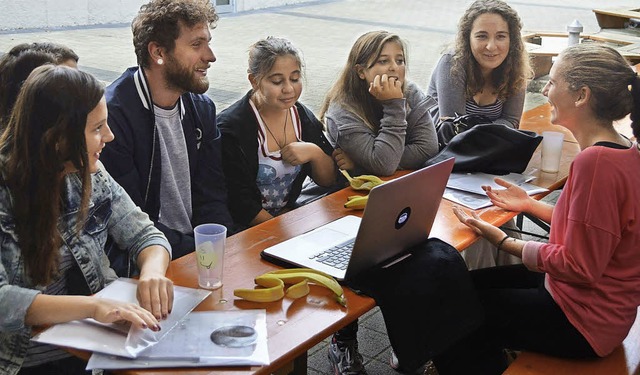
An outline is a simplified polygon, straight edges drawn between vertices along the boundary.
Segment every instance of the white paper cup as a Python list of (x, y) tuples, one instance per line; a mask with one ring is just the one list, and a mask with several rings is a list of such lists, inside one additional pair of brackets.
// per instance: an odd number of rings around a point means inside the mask
[(200, 224), (194, 230), (198, 276), (198, 283), (201, 288), (210, 289), (216, 289), (222, 287), (223, 265), (223, 259), (226, 237), (227, 228), (219, 224)]
[(545, 131), (541, 133), (543, 137), (542, 144), (541, 167), (542, 172), (554, 173), (558, 173), (562, 153), (564, 134), (560, 132), (550, 131)]

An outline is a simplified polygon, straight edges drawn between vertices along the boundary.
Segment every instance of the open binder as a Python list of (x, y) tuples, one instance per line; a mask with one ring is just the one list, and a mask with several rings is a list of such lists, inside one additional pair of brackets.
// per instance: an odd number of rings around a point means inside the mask
[[(94, 353), (89, 362), (88, 369), (107, 369), (153, 367), (188, 367), (222, 365), (260, 365), (269, 364), (267, 346), (266, 317), (265, 310), (192, 312), (211, 292), (205, 290), (174, 286), (174, 303), (171, 314), (161, 322), (162, 330), (158, 332), (120, 324), (104, 324), (91, 319), (78, 320), (55, 325), (34, 336), (32, 340), (43, 343), (91, 351)], [(94, 296), (98, 298), (107, 298), (137, 304), (136, 294), (137, 280), (120, 278), (110, 284)], [(230, 327), (245, 327), (246, 337), (240, 337), (247, 345), (240, 347), (224, 346), (213, 343), (210, 335), (219, 328), (223, 334)], [(209, 341), (203, 340), (203, 333)]]

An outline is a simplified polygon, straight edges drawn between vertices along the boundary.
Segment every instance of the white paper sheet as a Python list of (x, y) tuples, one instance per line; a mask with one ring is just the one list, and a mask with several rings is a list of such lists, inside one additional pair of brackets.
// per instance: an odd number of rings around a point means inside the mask
[(490, 200), (486, 195), (482, 195), (459, 190), (446, 188), (443, 195), (443, 198), (455, 203), (466, 207), (475, 210), (491, 206), (492, 204)]
[[(264, 365), (269, 364), (267, 341), (266, 316), (265, 310), (234, 310), (232, 311), (218, 311), (192, 312), (185, 317), (183, 321), (159, 342), (143, 351), (134, 359), (119, 357), (97, 353), (93, 354), (89, 361), (87, 369), (133, 369), (148, 368), (228, 366)], [(213, 332), (221, 333), (232, 327), (242, 327), (241, 334), (236, 334), (231, 337), (223, 333), (217, 336), (219, 343), (226, 342), (227, 347), (213, 342), (211, 336)]]
[[(212, 292), (204, 290), (174, 286), (174, 303), (171, 314), (164, 320), (160, 322), (162, 330), (158, 332), (154, 332), (149, 329), (142, 329), (114, 324), (103, 324), (91, 319), (70, 322), (55, 325), (36, 335), (31, 339), (38, 342), (110, 354), (132, 358), (136, 357), (141, 351), (155, 344), (171, 331), (181, 320)], [(137, 303), (136, 295), (137, 281), (132, 279), (120, 278), (110, 284), (94, 296), (98, 298), (107, 298), (125, 302)]]

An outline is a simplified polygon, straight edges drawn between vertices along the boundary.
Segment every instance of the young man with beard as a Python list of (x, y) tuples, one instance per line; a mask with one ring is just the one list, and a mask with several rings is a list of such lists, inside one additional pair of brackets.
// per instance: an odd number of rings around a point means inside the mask
[[(232, 221), (227, 206), (227, 195), (221, 161), (220, 134), (216, 124), (216, 109), (213, 102), (204, 94), (208, 88), (207, 70), (216, 58), (209, 44), (211, 40), (210, 28), (214, 28), (218, 17), (210, 0), (152, 0), (141, 7), (132, 24), (133, 40), (139, 66), (130, 68), (107, 88), (106, 96), (109, 114), (109, 124), (116, 138), (102, 151), (102, 160), (108, 171), (167, 237), (173, 249), (173, 259), (194, 251), (193, 227), (202, 223), (220, 223), (231, 229)], [(110, 251), (112, 266), (121, 275), (129, 275), (133, 271), (123, 258), (120, 251)]]

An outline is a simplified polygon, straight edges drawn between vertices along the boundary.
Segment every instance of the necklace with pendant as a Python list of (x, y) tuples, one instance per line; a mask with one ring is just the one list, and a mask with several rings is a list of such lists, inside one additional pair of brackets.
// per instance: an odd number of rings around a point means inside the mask
[(282, 144), (281, 144), (270, 129), (268, 125), (258, 110), (258, 114), (264, 125), (267, 130), (274, 140), (276, 144), (279, 148), (281, 150), (285, 146), (287, 145), (287, 141), (286, 126), (289, 115), (289, 109), (287, 109), (283, 126), (284, 140)]

